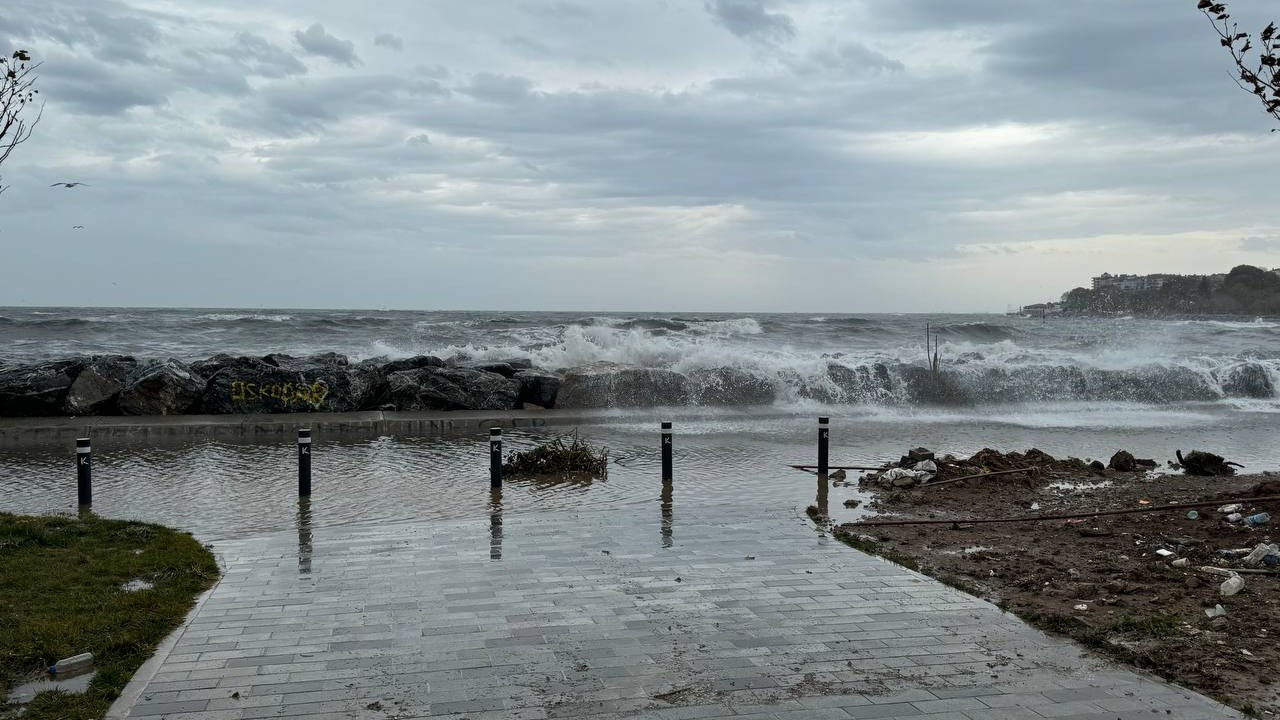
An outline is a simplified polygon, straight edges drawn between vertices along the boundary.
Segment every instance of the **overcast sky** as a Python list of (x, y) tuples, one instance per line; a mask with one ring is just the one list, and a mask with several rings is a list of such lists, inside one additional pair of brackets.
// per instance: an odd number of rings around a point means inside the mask
[[(0, 196), (0, 304), (57, 305), (779, 311), (990, 311), (1055, 297), (1100, 272), (1218, 272), (1240, 263), (1280, 266), (1274, 171), (1280, 140), (1256, 99), (1234, 86), (1229, 59), (1193, 0), (695, 0), (241, 1), (6, 0), (0, 14), (0, 47), (27, 48), (39, 62), (44, 115), (34, 135), (0, 169), (9, 190)], [(1231, 1), (1241, 25), (1255, 31), (1280, 12), (1271, 0)], [(92, 187), (50, 189), (57, 181), (83, 181)]]

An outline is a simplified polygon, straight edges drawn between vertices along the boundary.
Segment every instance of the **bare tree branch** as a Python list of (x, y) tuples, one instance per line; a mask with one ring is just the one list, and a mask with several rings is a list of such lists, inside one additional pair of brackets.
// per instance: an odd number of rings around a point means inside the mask
[(1210, 0), (1199, 0), (1198, 8), (1210, 21), (1220, 38), (1220, 44), (1227, 49), (1236, 67), (1236, 83), (1243, 89), (1259, 98), (1266, 112), (1280, 123), (1280, 37), (1275, 22), (1270, 23), (1255, 38), (1248, 33), (1240, 31), (1237, 23), (1232, 21), (1225, 2), (1214, 2)]
[[(0, 57), (0, 164), (6, 161), (15, 148), (29, 138), (42, 116), (43, 104), (35, 113), (35, 117), (31, 118), (30, 113), (39, 92), (34, 86), (37, 79), (35, 72), (39, 64), (31, 65), (29, 53), (24, 50), (17, 50), (9, 57)], [(5, 188), (0, 185), (0, 193)]]

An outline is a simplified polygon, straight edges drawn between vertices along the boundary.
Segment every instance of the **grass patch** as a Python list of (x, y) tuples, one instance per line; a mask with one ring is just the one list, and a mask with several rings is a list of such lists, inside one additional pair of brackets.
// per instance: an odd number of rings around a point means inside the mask
[(903, 553), (887, 548), (870, 536), (856, 534), (839, 527), (834, 530), (833, 535), (836, 539), (855, 549), (884, 558), (913, 571), (921, 571), (921, 567), (915, 559)]
[[(24, 720), (101, 718), (138, 668), (166, 635), (179, 625), (199, 594), (212, 585), (219, 573), (214, 557), (190, 535), (157, 525), (101, 519), (91, 515), (81, 517), (27, 517), (0, 513), (0, 717), (9, 691), (59, 659), (83, 652), (93, 652), (97, 674), (83, 696), (49, 691), (36, 697), (22, 716)], [(137, 578), (155, 584), (152, 589), (126, 593), (120, 586)]]

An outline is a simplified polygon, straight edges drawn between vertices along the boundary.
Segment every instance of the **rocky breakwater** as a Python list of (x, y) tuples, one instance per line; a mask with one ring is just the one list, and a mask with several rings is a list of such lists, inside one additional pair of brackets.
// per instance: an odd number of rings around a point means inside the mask
[(527, 407), (554, 408), (560, 391), (561, 375), (534, 367), (522, 358), (498, 363), (472, 364), (426, 356), (395, 360), (378, 359), (352, 363), (346, 356), (327, 353), (303, 357), (275, 354), (259, 357), (221, 355), (188, 364), (176, 359), (142, 360), (125, 356), (91, 356), (26, 365), (0, 365), (0, 416), (15, 417), (44, 416), (223, 414), (249, 414), (375, 410), (509, 410)]

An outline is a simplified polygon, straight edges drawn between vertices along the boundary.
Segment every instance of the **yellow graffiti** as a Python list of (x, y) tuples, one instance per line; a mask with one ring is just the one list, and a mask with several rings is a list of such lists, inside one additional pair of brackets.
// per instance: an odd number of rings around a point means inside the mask
[(330, 390), (324, 382), (316, 382), (309, 385), (302, 383), (287, 383), (259, 384), (237, 380), (232, 380), (230, 390), (231, 401), (251, 401), (272, 399), (287, 407), (298, 405), (307, 405), (317, 410), (322, 403)]

